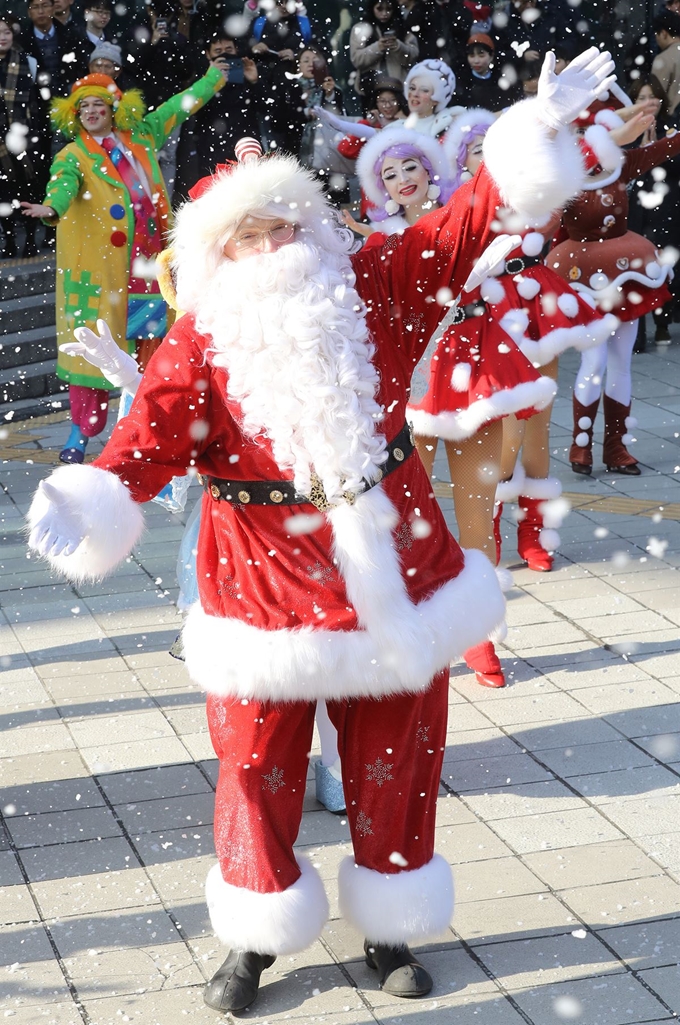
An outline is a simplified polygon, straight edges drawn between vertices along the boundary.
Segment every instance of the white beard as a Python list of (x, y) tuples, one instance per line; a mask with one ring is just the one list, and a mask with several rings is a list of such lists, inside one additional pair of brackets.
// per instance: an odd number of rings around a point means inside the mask
[(342, 492), (363, 490), (362, 478), (372, 478), (387, 457), (385, 439), (374, 430), (383, 413), (375, 399), (379, 377), (370, 359), (373, 352), (359, 295), (353, 287), (354, 276), (345, 251), (334, 252), (310, 241), (297, 242), (270, 253), (221, 264), (202, 294), (196, 321), (198, 330), (213, 337), (209, 349), (214, 365), (227, 368), (229, 398), (239, 403), (243, 417), (240, 429), (255, 442), (263, 436), (269, 440), (277, 464), (284, 470), (292, 470), (297, 492), (309, 494), (313, 470), (321, 478), (328, 500), (338, 502)]

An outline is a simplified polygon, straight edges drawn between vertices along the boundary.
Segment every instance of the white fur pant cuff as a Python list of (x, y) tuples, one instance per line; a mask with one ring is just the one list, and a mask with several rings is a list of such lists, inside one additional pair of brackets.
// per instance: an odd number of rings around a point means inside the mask
[(448, 863), (439, 855), (435, 854), (430, 862), (418, 869), (385, 874), (357, 865), (351, 857), (342, 860), (339, 871), (339, 899), (341, 915), (365, 937), (374, 942), (386, 944), (422, 943), (446, 931), (453, 917), (454, 895), (452, 871)]
[(327, 919), (329, 911), (327, 898), (320, 876), (307, 859), (297, 858), (302, 875), (293, 885), (281, 892), (261, 893), (228, 884), (223, 879), (219, 864), (210, 869), (206, 882), (206, 897), (213, 929), (222, 943), (233, 949), (273, 955), (291, 954), (303, 950), (319, 937)]

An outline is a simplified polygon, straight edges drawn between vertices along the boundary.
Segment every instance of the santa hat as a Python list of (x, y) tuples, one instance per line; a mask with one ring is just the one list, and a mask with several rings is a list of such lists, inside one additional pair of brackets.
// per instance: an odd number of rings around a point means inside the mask
[(456, 85), (456, 78), (454, 73), (444, 61), (437, 59), (426, 59), (413, 66), (406, 77), (404, 84), (404, 94), (408, 96), (409, 83), (416, 77), (426, 79), (433, 89), (433, 100), (435, 104), (435, 113), (445, 108), (453, 96)]
[(497, 115), (490, 111), (483, 108), (470, 108), (454, 118), (442, 141), (442, 145), (448, 161), (451, 177), (456, 178), (465, 170), (464, 166), (467, 146), (472, 139), (477, 136), (484, 136), (489, 127), (496, 121)]
[(621, 126), (625, 123), (612, 107), (612, 104), (600, 99), (595, 99), (588, 108), (580, 113), (573, 123), (575, 127), (583, 129), (596, 124), (601, 125), (610, 130)]
[(303, 226), (319, 217), (330, 218), (332, 214), (321, 186), (309, 171), (305, 170), (294, 157), (271, 155), (264, 156), (257, 140), (243, 139), (235, 146), (239, 161), (219, 166), (214, 174), (200, 180), (190, 191), (191, 200), (183, 205), (177, 213), (172, 238), (174, 252), (173, 267), (180, 274), (186, 269), (193, 273), (199, 267), (207, 274), (213, 273), (222, 257), (222, 248), (245, 217), (249, 215), (280, 216), (286, 220)]
[(123, 93), (111, 77), (97, 73), (88, 75), (74, 82), (69, 97), (58, 97), (53, 99), (50, 108), (50, 117), (54, 128), (70, 139), (74, 138), (84, 130), (78, 115), (80, 104), (85, 97), (97, 97), (113, 108), (114, 114), (113, 121), (115, 128), (124, 131), (129, 130), (143, 119), (145, 112), (145, 106), (142, 94), (139, 89), (131, 89)]
[(356, 163), (356, 170), (361, 186), (369, 201), (377, 208), (384, 208), (389, 196), (380, 173), (380, 167), (386, 153), (396, 147), (406, 146), (416, 150), (419, 159), (424, 158), (424, 163), (431, 175), (431, 184), (438, 185), (445, 193), (450, 177), (443, 148), (436, 139), (401, 124), (389, 126), (371, 137), (362, 148)]

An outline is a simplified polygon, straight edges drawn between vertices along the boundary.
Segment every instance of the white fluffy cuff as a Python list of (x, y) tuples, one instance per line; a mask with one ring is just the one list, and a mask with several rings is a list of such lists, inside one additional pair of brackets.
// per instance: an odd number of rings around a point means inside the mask
[(206, 895), (212, 926), (220, 941), (233, 949), (264, 954), (280, 955), (296, 953), (306, 948), (320, 935), (329, 913), (328, 902), (320, 876), (307, 859), (299, 857), (298, 862), (302, 874), (294, 884), (283, 891), (271, 893), (261, 893), (225, 883), (218, 863), (209, 871), (206, 882)]
[(389, 944), (423, 942), (445, 931), (450, 924), (453, 914), (454, 899), (453, 880), (450, 865), (439, 855), (435, 854), (430, 862), (418, 869), (385, 874), (357, 865), (350, 856), (341, 862), (339, 872), (339, 902), (342, 915), (365, 937), (375, 942)]
[[(51, 567), (67, 578), (75, 582), (99, 579), (111, 572), (130, 552), (142, 534), (144, 527), (143, 514), (120, 479), (114, 473), (89, 465), (71, 465), (57, 468), (47, 480), (65, 499), (72, 514), (80, 520), (84, 539), (72, 555), (46, 556)], [(35, 494), (27, 516), (29, 527), (33, 528), (48, 510), (49, 502), (41, 490)]]
[(580, 192), (585, 176), (584, 161), (576, 137), (570, 129), (564, 128), (554, 134), (541, 122), (536, 99), (523, 100), (509, 108), (488, 130), (483, 145), (485, 164), (499, 188), (503, 202), (517, 212), (526, 224), (533, 226), (545, 225), (552, 211), (561, 209), (571, 199)]
[(562, 483), (556, 478), (532, 478), (526, 477), (524, 481), (520, 496), (533, 499), (551, 500), (559, 498), (562, 493)]

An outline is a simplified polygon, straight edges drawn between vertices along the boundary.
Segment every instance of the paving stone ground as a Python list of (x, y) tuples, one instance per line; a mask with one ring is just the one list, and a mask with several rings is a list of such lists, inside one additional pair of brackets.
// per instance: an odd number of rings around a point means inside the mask
[[(575, 357), (565, 358), (552, 435), (553, 466), (573, 504), (553, 573), (538, 575), (518, 565), (512, 509), (504, 510), (504, 563), (514, 571), (516, 587), (508, 594), (508, 635), (501, 653), (510, 685), (500, 692), (481, 689), (464, 666), (452, 667), (448, 742), (439, 801), (438, 849), (454, 866), (457, 902), (452, 928), (420, 951), (437, 984), (429, 998), (406, 1004), (381, 993), (362, 959), (361, 938), (338, 917), (336, 867), (349, 850), (347, 824), (316, 804), (311, 774), (298, 844), (319, 868), (328, 889), (332, 916), (320, 940), (300, 955), (279, 959), (263, 978), (260, 999), (244, 1020), (339, 1025), (550, 1025), (571, 1021), (587, 1025), (633, 1025), (677, 1020), (680, 1013), (680, 607), (680, 332), (673, 343), (634, 357), (636, 452), (645, 469), (640, 478), (573, 476), (566, 461)], [(3, 427), (0, 437), (2, 504), (0, 648), (0, 1014), (17, 1025), (171, 1025), (220, 1021), (202, 1002), (201, 987), (225, 956), (210, 931), (203, 896), (204, 878), (214, 859), (211, 829), (216, 767), (206, 728), (202, 696), (166, 651), (177, 633), (175, 559), (184, 519), (148, 505), (148, 531), (132, 557), (106, 582), (74, 589), (26, 554), (22, 530), (30, 495), (54, 462), (65, 433), (63, 411), (47, 417)], [(442, 450), (437, 463), (442, 504), (454, 527)]]

